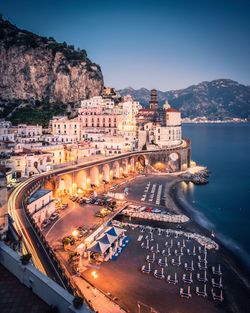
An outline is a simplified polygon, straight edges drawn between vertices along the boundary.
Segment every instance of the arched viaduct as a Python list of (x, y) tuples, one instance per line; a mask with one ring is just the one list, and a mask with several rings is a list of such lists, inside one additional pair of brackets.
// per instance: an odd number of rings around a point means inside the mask
[(182, 146), (160, 150), (132, 152), (95, 161), (66, 168), (59, 173), (52, 173), (46, 177), (45, 187), (56, 190), (62, 191), (66, 191), (71, 194), (75, 194), (79, 189), (84, 190), (100, 186), (101, 184), (105, 184), (119, 178), (126, 177), (129, 173), (147, 171), (153, 168), (158, 169), (157, 166), (163, 170), (169, 169), (171, 171), (179, 171), (185, 169), (190, 166), (190, 158), (191, 154), (190, 147), (190, 143), (185, 141)]
[(176, 170), (183, 169), (190, 166), (191, 147), (189, 141), (184, 141), (182, 145), (178, 147), (165, 149), (166, 150), (143, 151), (131, 152), (120, 155), (110, 157), (96, 161), (90, 161), (86, 163), (62, 168), (32, 176), (17, 186), (11, 194), (8, 202), (9, 212), (15, 222), (15, 227), (18, 233), (22, 238), (27, 251), (32, 254), (35, 266), (41, 270), (51, 274), (51, 277), (59, 277), (58, 271), (51, 264), (51, 259), (40, 240), (38, 245), (37, 239), (39, 230), (34, 231), (35, 225), (32, 227), (26, 227), (26, 225), (32, 225), (27, 216), (26, 209), (27, 199), (38, 189), (42, 186), (56, 190), (61, 183), (68, 191), (73, 193), (78, 188), (84, 189), (91, 185), (96, 185), (113, 180), (117, 177), (121, 177), (129, 173), (148, 166), (154, 166), (155, 163), (160, 162), (164, 164), (169, 162), (172, 153), (176, 153), (178, 157), (176, 161), (177, 165)]

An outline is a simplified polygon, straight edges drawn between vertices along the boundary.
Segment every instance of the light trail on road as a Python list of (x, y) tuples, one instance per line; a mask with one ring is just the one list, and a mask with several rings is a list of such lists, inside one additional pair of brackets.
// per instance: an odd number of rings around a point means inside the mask
[[(11, 194), (8, 201), (8, 211), (14, 222), (14, 227), (24, 243), (24, 252), (28, 252), (31, 253), (33, 262), (36, 268), (56, 281), (66, 289), (67, 289), (63, 280), (58, 270), (55, 266), (51, 257), (48, 253), (40, 238), (29, 219), (25, 210), (23, 201), (24, 199), (24, 193), (36, 183), (48, 178), (52, 175), (61, 175), (67, 173), (71, 173), (86, 168), (98, 165), (103, 165), (109, 162), (142, 154), (149, 154), (157, 152), (155, 150), (148, 150), (143, 152), (139, 151), (128, 152), (117, 156), (106, 157), (100, 160), (86, 162), (57, 169), (39, 174), (34, 175), (18, 185)], [(158, 154), (160, 152), (172, 151), (172, 149), (167, 149), (163, 150), (157, 150)], [(181, 149), (185, 148), (182, 143), (179, 147)]]
[[(16, 209), (16, 204), (18, 200), (18, 198), (19, 192), (29, 184), (29, 180), (18, 185), (11, 194), (8, 203), (8, 207), (9, 213), (14, 221), (16, 230), (21, 237), (23, 241), (26, 252), (27, 254), (27, 252), (31, 253), (33, 262), (34, 262), (35, 267), (39, 269), (42, 273), (47, 274), (38, 256), (35, 248), (30, 237), (28, 231), (27, 233), (26, 226), (22, 221)], [(27, 218), (27, 223), (30, 223)], [(29, 226), (32, 227), (32, 225)], [(18, 209), (21, 210), (23, 209)]]

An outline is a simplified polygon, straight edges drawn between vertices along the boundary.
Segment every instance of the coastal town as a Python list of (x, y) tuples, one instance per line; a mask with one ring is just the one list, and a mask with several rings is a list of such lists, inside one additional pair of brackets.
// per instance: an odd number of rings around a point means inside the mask
[[(97, 96), (87, 100), (82, 100), (78, 108), (72, 110), (69, 105), (66, 116), (55, 116), (49, 123), (49, 127), (44, 128), (40, 125), (19, 124), (13, 127), (8, 120), (0, 120), (0, 139), (1, 145), (0, 164), (7, 169), (7, 183), (9, 187), (24, 178), (64, 166), (82, 162), (91, 156), (91, 160), (116, 155), (132, 151), (163, 149), (187, 144), (185, 140), (182, 141), (180, 112), (170, 107), (168, 103), (164, 104), (164, 108), (159, 111), (156, 90), (152, 90), (152, 94), (149, 108), (145, 109), (128, 95), (122, 98), (111, 88), (105, 88), (102, 96)], [(174, 153), (168, 161), (168, 171), (175, 171), (179, 158)], [(187, 164), (182, 163), (182, 169), (187, 168)]]
[[(157, 91), (153, 88), (148, 108), (144, 108), (129, 95), (122, 97), (112, 88), (104, 88), (103, 94), (80, 102), (77, 108), (68, 107), (66, 115), (52, 117), (48, 126), (20, 124), (14, 126), (7, 120), (2, 120), (0, 125), (1, 153), (1, 238), (22, 255), (22, 264), (31, 263), (40, 271), (71, 292), (75, 293), (74, 301), (82, 308), (100, 312), (136, 312), (136, 308), (158, 312), (179, 306), (178, 297), (192, 300), (192, 308), (202, 306), (203, 312), (217, 312), (219, 302), (221, 311), (226, 310), (224, 272), (225, 265), (222, 257), (216, 254), (220, 246), (214, 239), (214, 234), (205, 234), (199, 229), (171, 195), (181, 182), (189, 188), (193, 184), (203, 184), (208, 182), (209, 173), (206, 167), (198, 166), (191, 159), (191, 141), (182, 137), (181, 114), (166, 102), (162, 107), (158, 106)], [(150, 295), (158, 290), (159, 294), (169, 292), (175, 301), (155, 300)], [(136, 282), (145, 285), (135, 299), (132, 286)], [(118, 285), (126, 286), (126, 294), (120, 293)], [(106, 283), (115, 280), (115, 274), (119, 285)], [(126, 272), (130, 267), (131, 277)], [(146, 287), (149, 278), (151, 287)], [(210, 300), (202, 303), (201, 298)], [(44, 247), (42, 252), (37, 245)]]
[(250, 309), (250, 246), (249, 226), (250, 132), (249, 36), (250, 32), (250, 5), (244, 1), (209, 1), (195, 2), (158, 0), (108, 1), (48, 1), (11, 0), (0, 3), (0, 313), (247, 313)]

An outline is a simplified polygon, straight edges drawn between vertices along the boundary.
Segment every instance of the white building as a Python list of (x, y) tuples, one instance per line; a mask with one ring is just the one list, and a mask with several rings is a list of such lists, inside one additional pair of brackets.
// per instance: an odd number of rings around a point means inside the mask
[(6, 121), (2, 119), (0, 119), (0, 140), (1, 142), (8, 141), (14, 142), (15, 140), (15, 138), (14, 134), (11, 130), (11, 123), (10, 121)]
[(38, 151), (37, 152), (25, 153), (24, 152), (20, 153), (13, 153), (7, 157), (0, 159), (0, 164), (4, 165), (8, 169), (7, 176), (8, 184), (14, 180), (19, 179), (24, 177), (28, 177), (34, 174), (38, 174), (42, 172), (46, 172), (53, 169), (53, 156), (51, 153)]
[(25, 137), (29, 137), (42, 136), (42, 126), (37, 124), (38, 125), (36, 125), (18, 124), (17, 130), (18, 136)]
[(72, 119), (68, 119), (67, 117), (58, 117), (60, 118), (55, 117), (51, 122), (51, 127), (52, 127), (51, 131), (53, 135), (57, 137), (57, 142), (68, 143), (76, 143), (82, 140), (82, 126), (80, 121), (76, 118)]
[(81, 110), (88, 109), (98, 108), (113, 109), (114, 105), (114, 101), (113, 100), (108, 98), (104, 98), (101, 96), (96, 96), (89, 99), (81, 101), (81, 107), (78, 112), (81, 114)]
[(173, 108), (168, 108), (165, 110), (166, 114), (166, 124), (167, 125), (163, 126), (159, 123), (149, 122), (143, 125), (143, 127), (139, 129), (138, 134), (138, 148), (141, 149), (146, 145), (151, 145), (153, 144), (161, 148), (173, 147), (181, 144), (182, 140), (181, 121), (181, 115), (179, 111)]
[(53, 201), (52, 192), (51, 190), (43, 189), (38, 189), (38, 190), (34, 192), (30, 198), (28, 200), (27, 204), (27, 208), (29, 212), (31, 215), (39, 225), (47, 218), (53, 213), (54, 213), (56, 209), (54, 204)]
[(53, 200), (52, 195), (52, 190), (44, 189), (38, 189), (38, 190), (34, 192), (28, 200), (27, 203), (27, 207), (30, 214), (33, 214), (47, 205)]
[(81, 107), (78, 111), (79, 115), (78, 118), (82, 124), (83, 138), (89, 140), (94, 141), (96, 145), (102, 149), (105, 147), (109, 150), (108, 154), (116, 153), (120, 153), (124, 151), (134, 150), (137, 144), (137, 133), (136, 116), (141, 108), (140, 102), (133, 101), (132, 97), (126, 95), (121, 103), (114, 103), (113, 99), (98, 97), (94, 97), (88, 100), (81, 101)]
[(65, 150), (65, 154), (66, 162), (79, 163), (83, 161), (86, 161), (86, 158), (97, 154), (100, 154), (100, 151), (97, 147), (96, 149), (94, 143), (90, 142), (85, 142), (81, 144), (75, 144), (70, 146)]

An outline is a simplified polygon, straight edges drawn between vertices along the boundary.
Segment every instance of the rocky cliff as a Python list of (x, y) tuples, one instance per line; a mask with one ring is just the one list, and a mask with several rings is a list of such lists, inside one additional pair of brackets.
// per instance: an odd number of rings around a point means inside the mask
[(7, 110), (10, 115), (10, 108), (6, 108), (9, 103), (17, 103), (22, 106), (26, 103), (40, 102), (53, 103), (75, 103), (84, 98), (100, 94), (103, 87), (103, 77), (99, 65), (91, 62), (88, 58), (85, 50), (76, 49), (72, 46), (62, 43), (58, 43), (52, 38), (41, 37), (32, 33), (18, 28), (0, 17), (0, 103), (2, 103), (2, 111)]
[[(230, 79), (217, 79), (209, 82), (205, 81), (187, 88), (178, 90), (172, 90), (164, 92), (162, 91), (158, 91), (158, 97), (161, 105), (166, 99), (174, 107), (179, 109), (182, 113), (182, 116), (191, 118), (205, 116), (210, 119), (223, 119), (235, 117), (242, 118), (246, 118), (250, 119), (250, 86), (246, 86)], [(122, 95), (130, 94), (143, 105), (147, 107), (150, 97), (150, 90), (143, 88), (135, 90), (132, 87), (124, 89), (118, 91)]]

